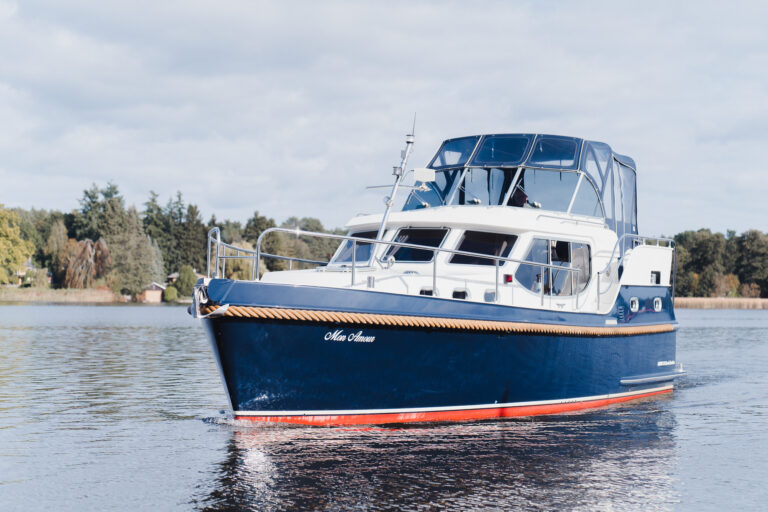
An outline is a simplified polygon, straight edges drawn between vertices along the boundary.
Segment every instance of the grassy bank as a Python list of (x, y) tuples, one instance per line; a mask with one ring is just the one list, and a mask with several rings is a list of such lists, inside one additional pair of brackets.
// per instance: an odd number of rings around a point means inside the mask
[(768, 309), (768, 299), (760, 298), (735, 298), (719, 297), (715, 298), (703, 297), (675, 297), (675, 308), (698, 309)]
[(105, 303), (122, 302), (121, 298), (108, 289), (62, 289), (28, 288), (0, 287), (0, 302), (29, 302), (52, 303)]

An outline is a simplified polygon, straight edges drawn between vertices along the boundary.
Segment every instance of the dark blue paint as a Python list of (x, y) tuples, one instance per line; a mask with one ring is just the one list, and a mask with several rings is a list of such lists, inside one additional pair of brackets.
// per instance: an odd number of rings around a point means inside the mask
[[(627, 391), (629, 387), (620, 385), (620, 380), (626, 376), (669, 373), (669, 369), (656, 367), (657, 360), (675, 360), (675, 333), (618, 337), (572, 337), (447, 331), (449, 330), (356, 327), (334, 324), (321, 325), (225, 317), (207, 321), (216, 346), (234, 410), (290, 410), (375, 409), (487, 404), (582, 397)], [(362, 330), (364, 335), (377, 337), (372, 343), (325, 340), (326, 334), (338, 329), (347, 334)], [(660, 385), (655, 383), (643, 387), (650, 388)]]
[[(620, 379), (635, 375), (663, 375), (670, 369), (657, 367), (657, 361), (675, 359), (675, 332), (630, 336), (563, 336), (489, 333), (415, 328), (389, 328), (223, 317), (206, 320), (234, 409), (272, 411), (335, 410), (413, 408), (537, 401), (584, 397), (657, 387), (661, 384), (621, 386)], [(675, 322), (668, 288), (659, 286), (623, 287), (610, 315), (546, 311), (418, 296), (410, 296), (368, 291), (281, 285), (216, 279), (208, 285), (209, 299), (221, 304), (313, 309), (386, 314), (399, 314), (604, 327), (607, 318), (619, 318), (620, 307), (625, 310), (620, 324), (641, 325)], [(339, 329), (346, 335), (360, 331), (377, 339), (372, 343), (325, 340), (326, 334)], [(641, 306), (637, 313), (629, 313), (629, 297), (638, 297)], [(653, 311), (653, 297), (662, 297), (663, 311)]]

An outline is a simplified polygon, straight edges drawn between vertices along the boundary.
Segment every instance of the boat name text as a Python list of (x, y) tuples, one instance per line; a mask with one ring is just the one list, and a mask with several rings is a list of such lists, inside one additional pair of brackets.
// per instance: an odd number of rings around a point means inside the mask
[(375, 336), (365, 336), (362, 330), (355, 333), (346, 334), (343, 330), (328, 331), (323, 338), (327, 341), (340, 341), (347, 342), (370, 343), (375, 342)]

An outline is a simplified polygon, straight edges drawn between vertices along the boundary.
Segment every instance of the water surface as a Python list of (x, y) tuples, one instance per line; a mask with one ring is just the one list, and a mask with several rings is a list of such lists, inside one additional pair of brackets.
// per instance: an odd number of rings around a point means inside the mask
[(331, 428), (250, 426), (229, 420), (227, 402), (203, 329), (179, 307), (103, 306), (5, 306), (0, 306), (0, 510), (254, 509), (362, 509), (465, 510), (469, 509), (674, 510), (763, 509), (768, 497), (768, 428), (768, 311), (679, 311), (678, 358), (689, 371), (673, 396), (594, 411), (557, 416), (454, 424), (412, 425), (394, 428)]

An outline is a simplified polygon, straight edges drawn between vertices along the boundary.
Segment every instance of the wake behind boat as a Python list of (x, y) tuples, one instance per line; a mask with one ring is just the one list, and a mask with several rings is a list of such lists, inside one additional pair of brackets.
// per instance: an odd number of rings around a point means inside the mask
[[(636, 168), (633, 159), (614, 153), (607, 144), (570, 137), (527, 134), (493, 134), (445, 140), (427, 167), (405, 172), (414, 137), (409, 134), (383, 214), (353, 217), (344, 236), (272, 227), (261, 234), (254, 252), (223, 243), (216, 227), (209, 232), (208, 277), (197, 283), (192, 311), (206, 326), (236, 419), (326, 425), (463, 420), (559, 413), (672, 392), (674, 379), (684, 373), (676, 360), (676, 323), (674, 314), (675, 250), (673, 240), (637, 235)], [(264, 253), (263, 241), (278, 232), (337, 240), (340, 245), (328, 263)], [(262, 272), (262, 260), (272, 258), (317, 265), (314, 269)], [(227, 261), (250, 264), (251, 280), (225, 279)], [(410, 191), (401, 211), (392, 211), (399, 190)]]

